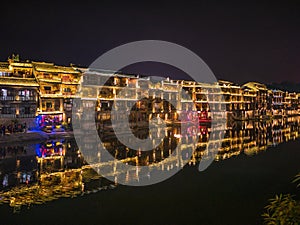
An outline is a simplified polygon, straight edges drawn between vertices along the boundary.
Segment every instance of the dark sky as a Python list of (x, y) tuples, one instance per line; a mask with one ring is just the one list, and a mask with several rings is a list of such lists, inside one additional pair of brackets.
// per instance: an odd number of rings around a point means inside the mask
[[(218, 78), (241, 83), (251, 80), (267, 83), (285, 81), (300, 82), (300, 5), (296, 3), (283, 1), (279, 4), (272, 2), (256, 3), (243, 1), (229, 2), (215, 1), (211, 0), (194, 3), (188, 3), (188, 1), (179, 1), (182, 3), (168, 2), (146, 3), (142, 1), (133, 3), (125, 1), (121, 3), (114, 1), (98, 1), (94, 3), (88, 1), (55, 3), (29, 3), (25, 1), (20, 4), (16, 2), (2, 3), (0, 26), (1, 27), (0, 60), (4, 62), (11, 53), (19, 53), (22, 59), (26, 59), (53, 62), (57, 64), (67, 65), (73, 63), (87, 66), (103, 53), (118, 45), (133, 41), (148, 39), (155, 39), (173, 42), (184, 46), (195, 52), (207, 63)], [(159, 75), (161, 68), (163, 71), (164, 67), (150, 65), (134, 66), (128, 72)], [(174, 73), (176, 78), (181, 75)]]

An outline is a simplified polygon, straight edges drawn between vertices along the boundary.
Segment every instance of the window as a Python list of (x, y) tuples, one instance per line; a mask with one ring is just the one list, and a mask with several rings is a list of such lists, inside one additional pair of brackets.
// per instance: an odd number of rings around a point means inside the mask
[(7, 97), (7, 89), (1, 89), (1, 92), (3, 93), (1, 93), (3, 97)]
[(43, 78), (48, 79), (52, 78), (51, 77), (51, 75), (50, 74), (46, 74), (46, 72), (43, 76)]
[(56, 98), (55, 103), (55, 110), (58, 111), (60, 110), (60, 100), (57, 100)]
[(28, 90), (21, 90), (23, 91), (19, 91), (19, 96), (24, 96), (29, 97), (30, 95), (30, 91)]
[(71, 92), (71, 89), (69, 88), (64, 88), (64, 92)]
[(46, 102), (46, 108), (52, 108), (52, 102)]
[(62, 77), (62, 81), (65, 82), (70, 82), (70, 77), (67, 75), (63, 75)]

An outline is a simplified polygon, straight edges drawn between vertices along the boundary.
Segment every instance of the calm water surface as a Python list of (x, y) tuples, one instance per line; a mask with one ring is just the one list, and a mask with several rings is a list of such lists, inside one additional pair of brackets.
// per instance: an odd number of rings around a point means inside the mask
[[(178, 127), (170, 127), (160, 132), (165, 132), (165, 137), (160, 145), (151, 151), (143, 152), (128, 149), (119, 142), (109, 129), (100, 134), (101, 139), (108, 151), (117, 159), (135, 166), (133, 170), (125, 173), (112, 162), (102, 163), (98, 153), (93, 165), (88, 165), (86, 158), (81, 152), (74, 139), (51, 140), (42, 143), (0, 146), (0, 210), (1, 220), (8, 224), (261, 224), (261, 214), (268, 198), (273, 197), (275, 193), (298, 192), (291, 181), (300, 170), (299, 126), (300, 118), (295, 117), (262, 122), (238, 122), (227, 124), (226, 128), (219, 128), (225, 130), (225, 135), (222, 145), (215, 157), (215, 161), (206, 171), (198, 172), (198, 164), (202, 158), (208, 156), (206, 149), (210, 135), (210, 127), (206, 125), (201, 125), (199, 139), (194, 141), (194, 152), (190, 156), (186, 150), (190, 148)], [(163, 166), (158, 169), (162, 172), (170, 170), (178, 170), (177, 174), (164, 182), (149, 186), (137, 187), (118, 185), (118, 181), (126, 182), (132, 179), (148, 179), (139, 174), (140, 166), (154, 164), (158, 162), (163, 162)], [(169, 157), (173, 150), (180, 144), (180, 153), (176, 158)], [(135, 132), (138, 137), (142, 138), (147, 135), (147, 130), (142, 129)], [(101, 176), (106, 171), (110, 171), (114, 167), (114, 173), (105, 175), (109, 180)], [(189, 163), (183, 168), (180, 162), (185, 159), (190, 159)], [(88, 140), (84, 147), (89, 148)]]

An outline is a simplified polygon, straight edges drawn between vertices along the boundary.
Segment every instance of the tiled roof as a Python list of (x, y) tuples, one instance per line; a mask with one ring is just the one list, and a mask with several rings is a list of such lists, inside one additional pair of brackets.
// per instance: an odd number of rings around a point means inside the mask
[(11, 62), (12, 67), (13, 66), (20, 67), (32, 68), (32, 63), (28, 62)]
[(18, 86), (36, 87), (39, 87), (38, 83), (36, 82), (35, 78), (25, 78), (7, 77), (0, 77), (0, 85)]
[(270, 91), (275, 92), (285, 93), (284, 92), (284, 91), (278, 89), (274, 89)]
[(233, 85), (234, 85), (234, 83), (229, 81), (222, 80), (218, 80), (219, 85), (220, 84)]
[(61, 80), (53, 79), (41, 78), (37, 80), (41, 81), (39, 82), (53, 83), (62, 83)]
[(255, 82), (249, 82), (243, 85), (244, 86), (245, 86), (249, 88), (257, 91), (261, 90), (264, 91), (268, 90), (266, 86), (263, 84), (262, 84)]
[(71, 67), (61, 66), (57, 66), (51, 63), (43, 63), (33, 62), (34, 67), (36, 71), (42, 72), (57, 73), (65, 73), (80, 74), (80, 72)]

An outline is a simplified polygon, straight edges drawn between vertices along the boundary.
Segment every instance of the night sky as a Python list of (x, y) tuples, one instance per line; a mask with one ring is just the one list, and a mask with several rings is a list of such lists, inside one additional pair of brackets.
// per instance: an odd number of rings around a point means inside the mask
[[(80, 5), (77, 1), (58, 3), (29, 3), (25, 1), (21, 4), (16, 2), (2, 3), (0, 25), (1, 29), (0, 60), (4, 62), (11, 53), (18, 53), (22, 59), (54, 62), (61, 65), (68, 65), (72, 63), (83, 66), (87, 66), (103, 53), (117, 46), (128, 42), (149, 39), (163, 40), (173, 42), (184, 46), (195, 52), (207, 63), (218, 78), (240, 83), (252, 80), (266, 83), (286, 81), (300, 82), (300, 4), (283, 1), (279, 4), (272, 2), (256, 3), (240, 1), (230, 2), (203, 1), (196, 3), (189, 3), (185, 0), (180, 3), (170, 2), (146, 3), (142, 1), (133, 3), (112, 1), (98, 1), (94, 3), (82, 0)], [(157, 75), (169, 73), (173, 73), (172, 78), (180, 78), (180, 72), (157, 64), (148, 63), (129, 67), (124, 71), (128, 72)]]

